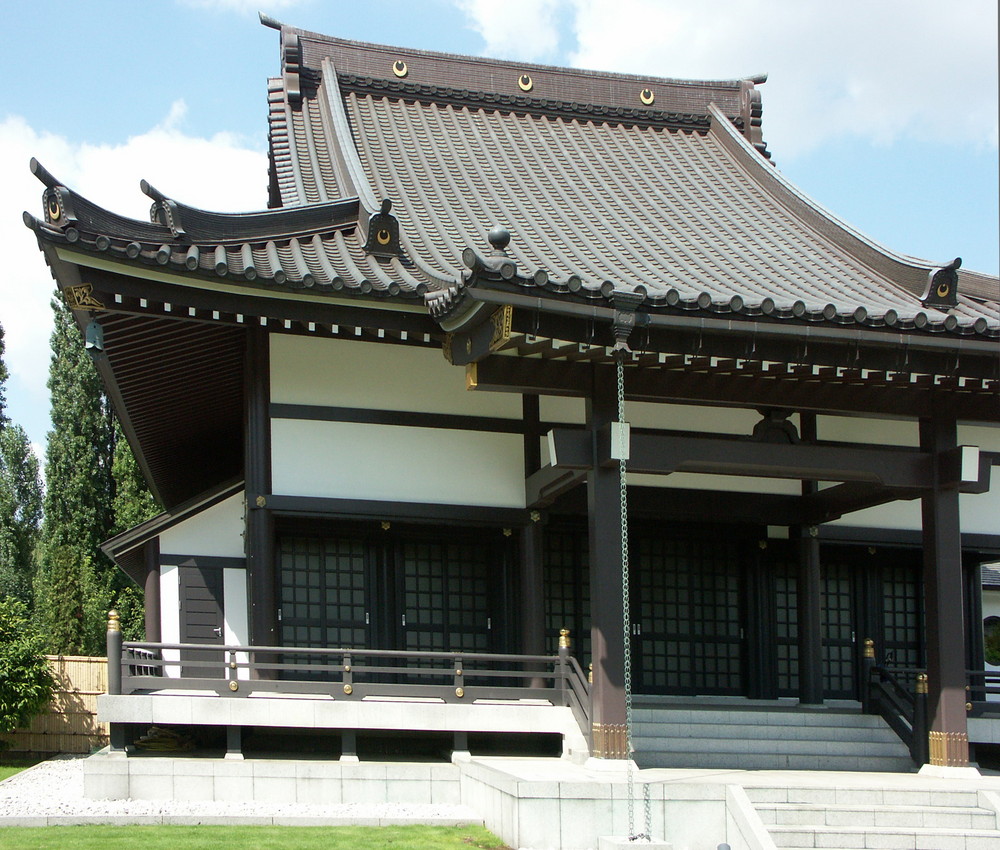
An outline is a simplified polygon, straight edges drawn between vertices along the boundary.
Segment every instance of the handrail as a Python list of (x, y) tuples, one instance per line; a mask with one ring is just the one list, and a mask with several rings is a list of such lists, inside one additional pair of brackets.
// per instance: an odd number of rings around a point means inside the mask
[[(927, 678), (923, 670), (916, 668), (877, 666), (872, 663), (867, 665), (867, 676), (864, 683), (863, 704), (866, 712), (880, 715), (909, 749), (911, 756), (917, 765), (928, 763), (929, 755), (927, 712)], [(913, 690), (904, 686), (902, 679), (913, 679)]]
[[(985, 714), (995, 714), (1000, 713), (1000, 670), (966, 670), (969, 711), (969, 716), (979, 716)], [(989, 697), (996, 696), (995, 700)]]
[(579, 663), (563, 649), (555, 656), (494, 653), (265, 646), (146, 642), (125, 642), (109, 640), (109, 660), (118, 652), (117, 679), (108, 693), (128, 694), (170, 688), (211, 691), (227, 697), (246, 696), (250, 691), (316, 693), (354, 700), (370, 696), (433, 698), (449, 703), (470, 702), (480, 699), (538, 699), (570, 707), (585, 734), (589, 729), (589, 688)]

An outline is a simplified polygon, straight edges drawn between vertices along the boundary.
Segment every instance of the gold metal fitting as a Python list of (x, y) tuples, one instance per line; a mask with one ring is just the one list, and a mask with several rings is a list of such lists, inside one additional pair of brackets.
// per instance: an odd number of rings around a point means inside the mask
[(868, 549), (868, 553), (871, 555), (875, 555), (877, 551), (876, 547), (874, 546), (869, 546)]
[(758, 542), (758, 546), (760, 550), (766, 550), (768, 545), (767, 541), (765, 540), (761, 540)]
[(593, 663), (588, 664), (588, 683), (593, 683)]
[(344, 672), (351, 672), (352, 667), (348, 664), (349, 665), (344, 665)]
[(455, 689), (455, 695), (459, 698), (463, 698), (464, 696), (464, 688), (460, 687), (459, 687)]
[(869, 638), (864, 641), (863, 657), (873, 659), (875, 658), (875, 653), (874, 640)]
[(650, 88), (644, 88), (640, 93), (640, 101), (647, 106), (652, 105), (655, 101), (655, 94)]
[(969, 712), (971, 711), (973, 706), (971, 702), (967, 702), (965, 705), (966, 711)]
[(527, 92), (531, 91), (533, 87), (533, 82), (531, 77), (527, 74), (523, 74), (518, 77), (518, 86), (522, 91)]
[(116, 609), (109, 610), (108, 616), (107, 631), (110, 632), (121, 632), (120, 616)]
[(390, 530), (391, 526), (391, 522), (387, 521), (382, 521), (381, 523), (381, 527), (383, 531), (387, 531)]
[(561, 629), (559, 633), (560, 636), (558, 645), (560, 649), (563, 648), (571, 648), (570, 635), (570, 630), (566, 629)]
[(353, 687), (350, 683), (343, 685), (343, 690), (346, 695), (351, 695), (353, 692)]
[(235, 692), (239, 690), (239, 685), (237, 681), (234, 680), (229, 682), (228, 686), (231, 691)]
[(510, 528), (503, 528), (503, 536), (508, 537), (512, 536), (512, 529)]
[(237, 663), (235, 660), (231, 661), (230, 660), (229, 667), (232, 669), (237, 669)]
[(916, 678), (916, 694), (928, 694), (928, 677), (926, 673), (919, 673)]
[(262, 508), (266, 506), (267, 502), (266, 503), (266, 498), (262, 495), (258, 495), (255, 500), (257, 508)]
[(394, 75), (399, 78), (405, 78), (408, 73), (408, 65), (402, 60), (396, 60), (392, 66)]
[(529, 515), (531, 522), (539, 522), (541, 518), (541, 513), (536, 510), (532, 510)]
[(462, 668), (458, 668), (456, 669), (455, 670), (455, 675), (459, 677), (463, 675), (463, 671)]

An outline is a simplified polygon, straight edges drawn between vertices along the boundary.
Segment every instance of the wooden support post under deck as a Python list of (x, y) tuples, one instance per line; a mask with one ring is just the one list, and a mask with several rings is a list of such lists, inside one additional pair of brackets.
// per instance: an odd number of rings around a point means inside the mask
[(613, 369), (595, 368), (592, 393), (587, 402), (587, 426), (592, 437), (593, 463), (587, 475), (591, 596), (591, 641), (593, 668), (593, 683), (591, 693), (592, 719), (592, 755), (601, 758), (628, 759), (624, 686), (624, 660), (622, 578), (621, 572), (622, 552), (619, 473), (617, 466), (599, 466), (597, 449), (598, 433), (617, 417), (616, 377)]
[(245, 368), (244, 470), (245, 474), (246, 518), (245, 544), (250, 600), (250, 625), (251, 643), (257, 645), (274, 645), (278, 643), (274, 553), (274, 530), (273, 517), (267, 503), (271, 490), (269, 339), (266, 329), (258, 327), (248, 328)]
[(933, 454), (934, 486), (922, 499), (928, 690), (929, 740), (930, 765), (965, 767), (969, 764), (966, 700), (966, 660), (959, 504), (958, 488), (942, 489), (939, 482), (939, 455), (957, 446), (957, 429), (954, 417), (939, 417), (919, 421), (921, 450)]
[(144, 543), (143, 552), (146, 576), (144, 584), (145, 640), (151, 642), (161, 642), (162, 638), (160, 584), (159, 538), (155, 537)]

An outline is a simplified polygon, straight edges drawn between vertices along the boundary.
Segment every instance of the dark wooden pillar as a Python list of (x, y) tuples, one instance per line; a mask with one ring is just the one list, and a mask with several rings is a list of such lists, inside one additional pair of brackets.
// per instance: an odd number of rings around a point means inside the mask
[[(798, 528), (797, 615), (797, 630), (799, 703), (817, 705), (823, 703), (822, 614), (822, 593), (820, 551), (817, 526)], [(800, 416), (801, 435), (803, 442), (814, 443), (817, 438), (816, 415), (803, 412)], [(818, 482), (807, 480), (802, 482), (802, 493), (804, 497), (818, 492)]]
[(625, 724), (623, 610), (621, 565), (622, 551), (619, 472), (617, 466), (598, 466), (597, 439), (599, 430), (617, 418), (616, 376), (613, 369), (595, 367), (592, 391), (587, 401), (587, 426), (591, 433), (594, 462), (587, 476), (591, 599), (591, 642), (593, 666), (592, 705), (592, 755), (602, 758), (628, 759)]
[(939, 416), (920, 421), (921, 450), (932, 454), (934, 486), (922, 499), (922, 531), (924, 562), (928, 690), (929, 748), (931, 764), (963, 767), (969, 764), (965, 683), (965, 666), (966, 662), (962, 568), (958, 488), (943, 489), (940, 485), (940, 454), (957, 446), (957, 429), (954, 417)]
[(266, 329), (259, 327), (248, 328), (245, 363), (244, 404), (244, 462), (246, 509), (245, 547), (250, 599), (250, 638), (253, 645), (274, 645), (278, 643), (275, 587), (274, 534), (273, 516), (267, 504), (271, 494), (271, 467), (269, 337)]
[(144, 584), (145, 636), (146, 641), (153, 642), (161, 642), (162, 636), (160, 583), (159, 538), (154, 537), (144, 543), (143, 552), (146, 576)]
[[(545, 623), (543, 569), (544, 548), (543, 527), (540, 514), (533, 510), (529, 524), (522, 529), (520, 543), (520, 576), (521, 644), (523, 653), (540, 655), (551, 653), (556, 647), (545, 647)], [(524, 465), (526, 478), (541, 467), (540, 447), (539, 400), (536, 395), (523, 395), (522, 401), (524, 432)]]

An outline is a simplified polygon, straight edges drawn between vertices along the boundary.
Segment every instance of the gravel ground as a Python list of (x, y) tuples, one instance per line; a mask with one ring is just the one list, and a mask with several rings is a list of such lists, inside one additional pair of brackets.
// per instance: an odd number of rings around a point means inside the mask
[(83, 797), (83, 757), (64, 756), (52, 759), (15, 775), (0, 783), (0, 826), (30, 821), (34, 824), (68, 822), (163, 822), (167, 819), (198, 821), (213, 821), (230, 818), (261, 823), (284, 821), (376, 825), (387, 823), (433, 823), (438, 824), (483, 823), (472, 810), (460, 805), (385, 804), (334, 804), (330, 805), (141, 800), (90, 800)]

